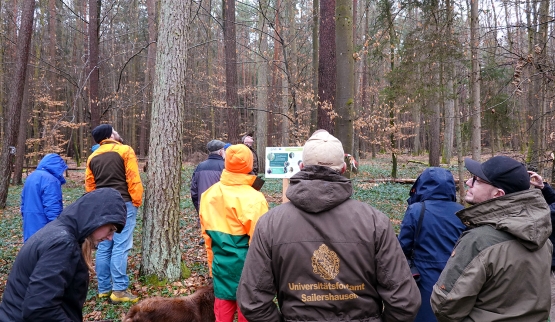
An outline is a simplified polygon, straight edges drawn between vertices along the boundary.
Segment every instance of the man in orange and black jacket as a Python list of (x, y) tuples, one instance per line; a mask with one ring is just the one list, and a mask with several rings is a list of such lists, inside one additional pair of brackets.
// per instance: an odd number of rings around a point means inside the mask
[(126, 270), (128, 253), (133, 244), (133, 231), (135, 226), (137, 210), (142, 203), (143, 187), (139, 173), (137, 159), (134, 151), (130, 146), (122, 144), (120, 135), (108, 124), (102, 124), (93, 129), (92, 134), (93, 138), (100, 146), (88, 157), (85, 177), (85, 191), (89, 192), (99, 188), (109, 187), (118, 190), (126, 203), (127, 213), (127, 220), (123, 232), (114, 234), (113, 241), (105, 241), (99, 244), (96, 256), (96, 270), (98, 281), (98, 298), (103, 299), (108, 299), (112, 302), (137, 302), (139, 298), (127, 291), (129, 280)]

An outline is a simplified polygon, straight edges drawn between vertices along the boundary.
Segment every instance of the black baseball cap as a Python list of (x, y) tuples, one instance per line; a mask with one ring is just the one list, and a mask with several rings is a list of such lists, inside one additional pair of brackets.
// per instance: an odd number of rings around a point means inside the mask
[(504, 190), (506, 194), (527, 190), (530, 188), (530, 178), (525, 165), (509, 157), (503, 156), (496, 156), (482, 163), (476, 161), (469, 158), (465, 158), (465, 166), (469, 172), (496, 187)]

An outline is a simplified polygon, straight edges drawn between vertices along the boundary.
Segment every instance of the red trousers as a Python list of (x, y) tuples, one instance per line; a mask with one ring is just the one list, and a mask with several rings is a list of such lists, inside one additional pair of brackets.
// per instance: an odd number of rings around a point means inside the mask
[(235, 300), (226, 300), (215, 298), (214, 309), (216, 320), (216, 322), (233, 322), (235, 314), (236, 310), (238, 314), (238, 322), (247, 322), (247, 321), (240, 311)]

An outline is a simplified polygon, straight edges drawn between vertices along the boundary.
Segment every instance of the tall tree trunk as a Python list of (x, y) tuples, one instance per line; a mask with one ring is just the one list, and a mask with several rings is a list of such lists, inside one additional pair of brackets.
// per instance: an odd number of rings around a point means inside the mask
[(147, 58), (145, 76), (144, 103), (142, 107), (140, 131), (139, 136), (139, 155), (144, 158), (147, 154), (147, 142), (149, 130), (149, 124), (150, 112), (152, 104), (152, 85), (155, 81), (156, 44), (157, 34), (157, 23), (156, 6), (157, 0), (146, 0), (148, 20), (148, 38), (149, 46), (147, 52)]
[[(443, 152), (443, 163), (450, 165), (453, 152), (454, 135), (455, 125), (455, 113), (454, 109), (455, 99), (454, 77), (455, 69), (455, 65), (449, 58), (443, 66), (447, 80), (445, 103), (445, 112)], [(446, 24), (447, 28), (446, 33), (450, 39), (452, 33), (453, 17), (453, 7), (452, 0), (446, 0)]]
[(319, 129), (324, 129), (331, 133), (334, 133), (334, 123), (332, 119), (332, 114), (335, 106), (336, 86), (336, 58), (335, 29), (335, 0), (325, 0), (320, 3), (320, 22), (319, 29), (320, 33), (318, 76), (318, 120), (317, 124)]
[[(353, 39), (353, 9), (351, 0), (336, 0), (336, 35), (335, 39), (337, 48), (337, 94), (336, 98), (337, 108), (337, 115), (335, 123), (335, 133), (338, 139), (342, 142), (345, 154), (353, 154), (353, 148), (354, 140), (353, 136), (354, 100), (354, 60), (353, 56), (354, 52)], [(350, 178), (350, 171), (346, 171), (345, 176)]]
[(147, 172), (147, 182), (143, 226), (141, 276), (154, 276), (161, 280), (175, 281), (181, 277), (181, 258), (179, 229), (181, 176), (176, 174), (180, 174), (182, 165), (182, 147), (181, 143), (184, 131), (184, 110), (188, 36), (189, 32), (189, 1), (162, 0), (161, 4), (160, 23), (157, 52), (156, 79), (154, 86), (149, 153), (149, 166)]
[[(459, 179), (458, 185), (459, 197), (460, 203), (463, 204), (465, 194), (464, 173), (465, 172), (464, 167), (463, 159), (464, 147), (462, 142), (461, 123), (461, 119), (458, 94), (456, 89), (453, 90), (455, 96), (454, 99), (454, 106), (455, 122), (454, 126), (456, 147), (457, 153), (458, 175)], [(456, 76), (456, 69), (454, 68), (453, 78), (457, 77)]]
[(259, 37), (259, 48), (263, 56), (260, 64), (258, 64), (257, 77), (257, 102), (256, 106), (257, 110), (255, 113), (256, 120), (255, 135), (256, 141), (257, 155), (262, 156), (258, 158), (259, 173), (265, 172), (265, 165), (266, 155), (265, 150), (267, 146), (267, 135), (268, 113), (268, 63), (264, 54), (268, 51), (267, 24), (264, 19), (268, 9), (268, 0), (260, 0), (260, 10), (258, 23)]
[(270, 97), (270, 111), (273, 113), (268, 113), (268, 131), (270, 134), (268, 137), (268, 144), (271, 146), (276, 146), (280, 144), (275, 136), (278, 131), (279, 122), (283, 118), (274, 116), (273, 112), (281, 112), (279, 109), (279, 99), (282, 92), (281, 90), (282, 84), (280, 65), (280, 57), (282, 42), (282, 32), (279, 8), (281, 8), (281, 0), (276, 0), (276, 8), (278, 8), (275, 13), (274, 26), (274, 44), (272, 68), (271, 90)]
[(479, 47), (479, 21), (478, 17), (479, 11), (479, 5), (478, 0), (471, 0), (470, 34), (471, 60), (472, 65), (471, 72), (472, 100), (472, 122), (471, 139), (472, 159), (479, 161), (481, 156), (481, 128), (480, 83), (481, 78), (480, 76), (479, 53), (478, 51)]
[(100, 114), (99, 93), (99, 31), (101, 0), (89, 0), (89, 23), (88, 27), (89, 43), (89, 104), (91, 119), (90, 125), (92, 129), (100, 124), (101, 112)]
[(437, 45), (435, 47), (436, 37), (441, 37), (441, 33), (442, 31), (438, 23), (433, 17), (438, 15), (439, 11), (439, 4), (437, 0), (431, 0), (428, 4), (427, 8), (430, 16), (426, 19), (426, 23), (430, 25), (430, 29), (434, 30), (435, 37), (433, 37), (434, 45), (431, 50), (431, 54), (439, 57), (439, 65), (437, 61), (429, 63), (429, 70), (431, 74), (431, 82), (429, 87), (432, 94), (430, 101), (431, 110), (429, 132), (430, 141), (429, 150), (429, 166), (437, 167), (440, 163), (441, 143), (440, 144), (441, 126), (441, 106), (442, 99), (441, 92), (434, 89), (438, 88), (442, 88), (443, 80), (441, 67), (443, 59), (438, 52), (440, 50)]
[[(392, 161), (391, 178), (397, 178), (397, 156), (396, 152), (397, 148), (396, 128), (395, 119), (395, 102), (394, 97), (389, 96), (387, 100), (389, 121), (389, 125), (391, 129), (390, 140), (391, 155)], [(392, 11), (393, 3), (388, 0), (383, 0), (385, 5), (384, 12), (386, 16), (389, 38), (389, 56), (390, 70), (392, 73), (395, 69), (395, 49), (397, 45), (397, 39)], [(393, 81), (389, 80), (389, 86), (393, 88)]]
[[(206, 46), (206, 67), (207, 79), (211, 80), (213, 76), (213, 70), (212, 66), (213, 62), (212, 46)], [(214, 104), (210, 103), (210, 137), (215, 139), (216, 135), (217, 126), (216, 117), (216, 110)], [(207, 34), (207, 39), (213, 39), (212, 28), (212, 17), (208, 15), (205, 22), (207, 26), (206, 30)], [(208, 103), (213, 101), (213, 93), (211, 88), (207, 88)], [(208, 12), (212, 12), (212, 0), (208, 0)]]
[(8, 119), (4, 138), (0, 152), (0, 208), (5, 208), (10, 180), (14, 155), (16, 146), (20, 121), (22, 103), (30, 51), (31, 38), (33, 33), (33, 25), (35, 4), (35, 0), (28, 0), (23, 2), (21, 17), (21, 25), (16, 42), (16, 64), (11, 83), (11, 87), (7, 105), (7, 117)]
[[(50, 63), (54, 66), (56, 66), (56, 48), (57, 44), (56, 37), (56, 31), (57, 27), (56, 18), (56, 0), (48, 0), (48, 20), (49, 42), (49, 56)], [(56, 75), (55, 73), (51, 73), (52, 76)]]
[[(449, 73), (446, 88), (446, 93), (447, 95), (445, 105), (445, 122), (444, 131), (443, 154), (443, 163), (450, 165), (453, 153), (454, 133), (454, 128), (455, 118), (454, 105), (455, 103), (453, 89), (454, 91), (454, 83), (452, 77), (452, 73)], [(448, 66), (445, 68), (453, 68)]]
[[(430, 119), (430, 139), (429, 162), (429, 166), (438, 167), (440, 162), (440, 140), (441, 118), (441, 109), (439, 95), (435, 94), (431, 102), (431, 109), (432, 111)], [(433, 77), (436, 81), (431, 83), (433, 84), (441, 85), (441, 78), (439, 75), (439, 71), (435, 70), (437, 71), (433, 71), (434, 75)]]
[(546, 66), (548, 66), (547, 59), (547, 46), (549, 18), (549, 0), (539, 0), (539, 8), (537, 12), (537, 17), (534, 18), (534, 26), (538, 20), (538, 28), (533, 31), (534, 46), (530, 50), (529, 54), (534, 56), (534, 62), (531, 74), (536, 76), (532, 77), (532, 82), (530, 90), (531, 104), (530, 106), (533, 110), (533, 134), (532, 139), (534, 143), (532, 157), (530, 161), (534, 164), (538, 165), (538, 171), (542, 172), (543, 168), (542, 158), (546, 150), (545, 138), (546, 136), (546, 122), (545, 117), (547, 101), (547, 95), (546, 90), (549, 79), (544, 75)]
[(313, 0), (312, 17), (313, 24), (312, 29), (312, 72), (313, 76), (312, 83), (312, 89), (314, 97), (313, 99), (313, 103), (311, 107), (310, 128), (310, 133), (312, 133), (317, 129), (318, 113), (318, 77), (319, 55), (319, 39), (318, 35), (319, 21), (319, 0)]
[[(22, 185), (22, 177), (23, 167), (25, 155), (25, 145), (27, 136), (27, 132), (28, 116), (30, 108), (29, 91), (28, 76), (25, 82), (24, 96), (23, 101), (21, 108), (21, 113), (18, 140), (17, 138), (16, 156), (14, 166), (14, 171), (12, 183), (18, 185)], [(34, 69), (38, 69), (38, 65), (37, 67)]]
[(238, 100), (237, 85), (238, 81), (237, 76), (237, 64), (236, 41), (235, 12), (235, 0), (223, 0), (224, 26), (224, 41), (225, 59), (226, 81), (226, 93), (227, 121), (228, 141), (231, 142), (238, 142), (240, 138), (240, 130), (239, 126), (240, 110), (236, 108), (238, 104)]

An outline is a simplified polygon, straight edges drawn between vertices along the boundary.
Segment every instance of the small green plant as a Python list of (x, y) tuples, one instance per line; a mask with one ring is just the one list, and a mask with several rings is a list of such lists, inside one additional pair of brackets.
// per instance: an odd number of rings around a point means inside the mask
[(191, 271), (187, 266), (185, 262), (181, 262), (181, 278), (184, 279), (188, 279), (191, 275)]

